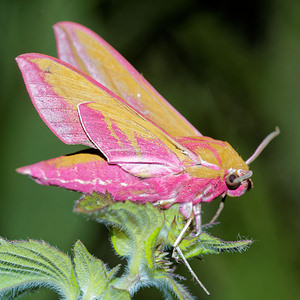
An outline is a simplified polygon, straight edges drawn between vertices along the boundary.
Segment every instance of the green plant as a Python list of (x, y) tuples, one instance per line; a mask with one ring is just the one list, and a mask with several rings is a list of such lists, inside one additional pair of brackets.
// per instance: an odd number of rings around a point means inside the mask
[[(129, 201), (121, 202), (115, 202), (109, 194), (94, 193), (90, 195), (85, 195), (76, 203), (74, 211), (87, 215), (95, 221), (109, 225), (112, 245), (117, 255), (126, 258), (124, 272), (120, 274), (119, 265), (109, 271), (104, 262), (92, 256), (80, 241), (76, 242), (73, 249), (73, 259), (45, 242), (32, 240), (26, 241), (8, 241), (4, 239), (0, 239), (0, 299), (11, 299), (16, 296), (39, 287), (48, 287), (56, 290), (62, 299), (129, 299), (142, 287), (156, 286), (160, 288), (168, 300), (173, 293), (179, 299), (194, 299), (180, 282), (183, 278), (176, 274), (173, 267), (174, 262), (169, 253), (176, 238), (185, 225), (185, 219), (179, 212), (179, 205), (175, 204), (167, 210), (161, 210), (148, 203), (144, 204), (136, 204)], [(243, 251), (251, 244), (252, 240), (244, 240), (232, 242), (225, 242), (205, 232), (196, 237), (189, 230), (184, 236), (179, 246), (186, 259), (209, 254), (218, 254), (225, 251)]]

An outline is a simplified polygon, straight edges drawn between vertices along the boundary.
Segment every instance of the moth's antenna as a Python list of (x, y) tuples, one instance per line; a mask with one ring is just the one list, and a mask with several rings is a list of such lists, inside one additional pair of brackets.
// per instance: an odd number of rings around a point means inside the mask
[(280, 133), (279, 127), (276, 127), (275, 130), (265, 137), (266, 138), (262, 141), (253, 154), (245, 163), (248, 165), (254, 161), (268, 144)]

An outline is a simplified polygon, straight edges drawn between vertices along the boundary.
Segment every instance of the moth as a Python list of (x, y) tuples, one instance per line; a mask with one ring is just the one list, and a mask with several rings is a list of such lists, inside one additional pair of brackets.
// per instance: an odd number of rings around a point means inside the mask
[[(41, 54), (30, 53), (21, 55), (16, 58), (32, 102), (42, 119), (58, 138), (66, 144), (80, 144), (90, 146), (89, 150), (40, 162), (19, 168), (18, 172), (31, 176), (38, 184), (53, 185), (85, 193), (94, 191), (104, 193), (109, 192), (117, 202), (128, 200), (140, 203), (150, 202), (166, 209), (174, 203), (180, 203), (180, 211), (187, 220), (187, 228), (192, 220), (196, 221), (196, 233), (201, 233), (201, 203), (211, 201), (220, 196), (222, 197), (221, 205), (213, 221), (219, 214), (223, 206), (225, 196), (241, 196), (252, 187), (250, 164), (270, 141), (279, 133), (278, 129), (267, 136), (248, 160), (244, 161), (228, 143), (204, 136), (168, 103), (119, 53), (100, 37), (90, 30), (81, 25), (70, 22), (59, 22), (54, 27), (59, 59)], [(183, 230), (173, 246), (180, 251), (178, 246), (184, 234)]]

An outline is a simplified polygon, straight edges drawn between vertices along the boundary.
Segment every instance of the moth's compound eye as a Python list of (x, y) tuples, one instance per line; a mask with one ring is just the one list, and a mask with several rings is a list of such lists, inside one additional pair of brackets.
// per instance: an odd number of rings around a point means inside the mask
[(240, 181), (236, 181), (237, 177), (238, 179), (239, 177), (237, 173), (232, 173), (227, 176), (226, 176), (225, 180), (226, 186), (227, 184), (228, 189), (233, 190), (237, 189), (241, 184), (241, 182)]
[(247, 182), (247, 190), (251, 190), (249, 189), (253, 188), (253, 183), (251, 179), (248, 179)]

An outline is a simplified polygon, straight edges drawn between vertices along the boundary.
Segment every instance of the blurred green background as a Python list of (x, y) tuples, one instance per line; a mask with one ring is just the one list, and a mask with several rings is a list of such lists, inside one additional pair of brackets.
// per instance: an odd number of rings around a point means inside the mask
[[(39, 186), (28, 178), (14, 172), (17, 167), (76, 151), (83, 147), (67, 146), (54, 136), (41, 120), (30, 102), (14, 58), (18, 55), (27, 52), (38, 52), (56, 56), (55, 42), (51, 26), (58, 21), (68, 20), (81, 23), (98, 33), (126, 57), (154, 86), (164, 96), (205, 135), (230, 142), (245, 159), (249, 157), (261, 140), (278, 125), (282, 132), (252, 165), (255, 188), (241, 198), (228, 199), (218, 227), (212, 229), (211, 233), (226, 240), (236, 239), (238, 235), (252, 238), (256, 241), (245, 254), (224, 254), (191, 261), (192, 266), (211, 293), (210, 299), (298, 299), (300, 293), (299, 280), (299, 228), (300, 186), (299, 182), (300, 150), (299, 132), (300, 84), (300, 2), (296, 0), (284, 1), (205, 1), (183, 0), (164, 1), (118, 0), (83, 0), (72, 1), (53, 0), (17, 1), (1, 1), (0, 11), (1, 33), (0, 80), (0, 153), (1, 165), (0, 235), (11, 240), (28, 238), (43, 239), (71, 255), (72, 244), (80, 238), (90, 251), (113, 267), (118, 261), (114, 256), (107, 240), (108, 232), (104, 226), (88, 221), (84, 217), (72, 213), (72, 207), (79, 194), (54, 187)], [(186, 285), (198, 299), (207, 299), (202, 290), (191, 279), (184, 266), (179, 266), (179, 272), (187, 277)], [(133, 299), (162, 299), (162, 294), (154, 289), (144, 289)], [(23, 299), (58, 299), (52, 291), (42, 290), (32, 295), (28, 295)], [(205, 206), (204, 218), (209, 219), (218, 205), (218, 199)]]

